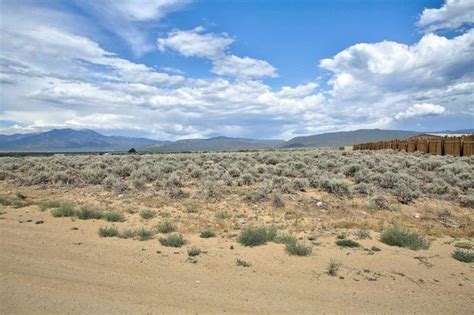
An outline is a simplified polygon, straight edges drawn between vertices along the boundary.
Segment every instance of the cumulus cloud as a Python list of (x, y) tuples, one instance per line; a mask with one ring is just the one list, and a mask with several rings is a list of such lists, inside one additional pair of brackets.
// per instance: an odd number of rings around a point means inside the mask
[(442, 106), (429, 103), (422, 103), (420, 104), (415, 104), (411, 106), (406, 110), (395, 115), (395, 119), (404, 119), (434, 115), (439, 115), (445, 112), (447, 110)]
[(447, 0), (441, 8), (426, 8), (422, 13), (417, 24), (420, 27), (429, 32), (440, 30), (455, 30), (465, 26), (470, 26), (474, 25), (474, 1), (470, 0)]
[(212, 72), (218, 75), (237, 77), (249, 78), (254, 77), (277, 77), (276, 70), (269, 62), (263, 60), (259, 60), (247, 57), (242, 58), (234, 55), (229, 55), (222, 58), (215, 60), (213, 65)]
[(277, 77), (276, 69), (271, 64), (264, 60), (255, 59), (248, 57), (239, 57), (234, 55), (228, 54), (228, 48), (235, 40), (225, 33), (217, 34), (207, 32), (201, 25), (191, 30), (173, 30), (164, 37), (157, 38), (157, 45), (160, 51), (164, 52), (168, 50), (175, 51), (186, 57), (195, 57), (206, 58), (212, 61), (213, 66), (211, 71), (217, 75), (244, 78)]
[(222, 57), (230, 44), (232, 44), (234, 40), (224, 33), (222, 34), (204, 33), (205, 29), (200, 26), (190, 30), (185, 31), (181, 30), (174, 30), (168, 33), (166, 37), (158, 38), (157, 41), (157, 45), (160, 51), (165, 52), (167, 49), (175, 51), (186, 57), (198, 57), (212, 59)]

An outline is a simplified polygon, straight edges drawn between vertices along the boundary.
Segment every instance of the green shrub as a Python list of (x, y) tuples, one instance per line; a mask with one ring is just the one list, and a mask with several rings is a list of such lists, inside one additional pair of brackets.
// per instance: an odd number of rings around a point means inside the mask
[(156, 216), (156, 211), (152, 210), (144, 210), (140, 212), (140, 216), (144, 219), (150, 219)]
[(125, 221), (125, 217), (122, 214), (114, 212), (104, 212), (102, 218), (109, 222), (123, 222)]
[(181, 234), (172, 234), (165, 237), (163, 237), (159, 239), (160, 243), (164, 246), (173, 247), (179, 247), (183, 246), (186, 242), (183, 238)]
[(140, 227), (142, 228), (136, 230), (136, 235), (140, 241), (144, 241), (153, 238), (154, 234), (153, 231), (147, 229), (143, 227)]
[(173, 223), (169, 221), (165, 221), (156, 225), (156, 230), (160, 233), (166, 234), (169, 233), (176, 231), (176, 228), (174, 224), (171, 224)]
[(467, 263), (471, 263), (474, 262), (474, 254), (473, 252), (457, 249), (452, 253), (452, 257), (457, 260), (463, 262)]
[(429, 241), (425, 239), (415, 232), (405, 228), (399, 226), (395, 226), (384, 231), (381, 236), (381, 241), (388, 245), (409, 248), (413, 250), (425, 249), (429, 248), (430, 245)]
[(200, 233), (200, 237), (203, 238), (211, 238), (216, 236), (215, 232), (211, 230), (207, 229), (209, 230), (205, 230)]
[(99, 230), (99, 236), (102, 237), (115, 237), (119, 236), (119, 232), (117, 228), (115, 226), (112, 226), (108, 227), (100, 227)]
[(58, 208), (56, 208), (51, 211), (51, 215), (54, 217), (72, 217), (76, 215), (76, 212), (72, 206), (68, 204), (63, 204)]
[(103, 212), (99, 210), (88, 208), (81, 208), (76, 214), (78, 218), (82, 220), (97, 219), (101, 219), (103, 215)]
[(371, 232), (365, 229), (361, 229), (357, 231), (354, 235), (359, 239), (369, 239), (371, 238), (370, 233)]
[(340, 264), (338, 263), (333, 259), (331, 259), (326, 270), (327, 270), (327, 274), (334, 277), (337, 276), (337, 273), (339, 269)]
[(194, 246), (187, 250), (188, 256), (192, 257), (197, 256), (201, 254), (201, 250), (198, 247)]
[(251, 246), (249, 247), (257, 246), (265, 244), (269, 241), (273, 241), (277, 235), (277, 231), (275, 227), (268, 227), (260, 226), (262, 227), (247, 228), (241, 231), (240, 236), (239, 234), (238, 242), (245, 246)]
[(135, 238), (137, 235), (137, 231), (133, 229), (125, 229), (121, 231), (118, 237), (125, 239)]
[(286, 250), (290, 255), (303, 256), (309, 256), (312, 252), (312, 246), (304, 243), (296, 241), (297, 242), (291, 241), (290, 242), (286, 244)]
[(389, 203), (383, 196), (379, 195), (377, 196), (375, 196), (369, 199), (368, 205), (370, 209), (379, 210), (387, 210), (390, 208), (390, 204)]
[(347, 247), (351, 248), (360, 247), (360, 244), (358, 242), (348, 239), (340, 239), (336, 241), (336, 244), (341, 247)]

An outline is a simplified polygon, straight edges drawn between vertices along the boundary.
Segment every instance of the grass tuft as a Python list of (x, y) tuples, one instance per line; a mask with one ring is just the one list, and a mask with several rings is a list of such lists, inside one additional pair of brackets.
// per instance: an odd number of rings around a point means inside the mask
[(251, 227), (242, 230), (238, 238), (238, 242), (245, 246), (251, 246), (249, 247), (257, 246), (265, 244), (269, 241), (273, 241), (277, 235), (277, 231), (275, 227), (269, 227), (262, 226), (258, 227), (251, 228)]
[(156, 211), (152, 210), (144, 210), (140, 212), (140, 216), (144, 219), (150, 219), (156, 216)]
[(188, 256), (192, 257), (197, 256), (201, 254), (201, 250), (198, 247), (194, 246), (187, 250)]
[(145, 241), (153, 238), (154, 234), (153, 231), (147, 229), (143, 227), (140, 227), (142, 228), (136, 230), (135, 233), (139, 240), (141, 241)]
[(211, 230), (207, 229), (209, 230), (205, 230), (200, 233), (200, 237), (203, 238), (211, 238), (216, 236), (215, 232)]
[(115, 226), (111, 226), (109, 227), (100, 227), (98, 232), (100, 237), (115, 237), (119, 236), (119, 232), (117, 228)]
[(72, 205), (67, 204), (63, 204), (58, 208), (56, 208), (51, 211), (51, 215), (54, 217), (72, 217), (76, 215), (76, 212), (72, 206)]
[(173, 247), (179, 247), (183, 246), (186, 242), (183, 238), (181, 234), (172, 234), (165, 237), (163, 237), (159, 239), (160, 243), (164, 246)]
[(125, 217), (122, 214), (114, 212), (104, 212), (102, 216), (103, 219), (109, 222), (123, 222), (125, 221)]
[(248, 267), (252, 266), (251, 265), (250, 263), (240, 258), (237, 258), (236, 263), (237, 266)]
[(160, 233), (166, 234), (169, 233), (174, 232), (176, 231), (176, 227), (172, 222), (168, 221), (164, 221), (156, 225), (156, 230)]
[(339, 262), (338, 264), (334, 259), (331, 259), (328, 265), (326, 270), (328, 275), (335, 277), (336, 276), (340, 266)]
[(352, 248), (360, 247), (360, 244), (357, 242), (353, 240), (347, 239), (340, 239), (336, 241), (336, 244), (341, 247), (345, 247)]
[(76, 212), (76, 216), (80, 219), (82, 220), (97, 219), (101, 219), (103, 216), (103, 212), (99, 210), (88, 208), (81, 208), (80, 210)]
[(463, 262), (467, 263), (471, 263), (474, 262), (474, 254), (473, 252), (457, 249), (452, 253), (452, 257), (457, 260)]
[(312, 252), (312, 246), (304, 243), (302, 242), (294, 241), (296, 242), (292, 241), (286, 244), (286, 250), (290, 255), (303, 256), (309, 256)]
[(381, 236), (381, 241), (386, 244), (391, 246), (395, 246), (407, 248), (414, 250), (425, 249), (429, 248), (430, 244), (428, 240), (424, 238), (414, 231), (398, 226), (394, 226), (384, 231)]

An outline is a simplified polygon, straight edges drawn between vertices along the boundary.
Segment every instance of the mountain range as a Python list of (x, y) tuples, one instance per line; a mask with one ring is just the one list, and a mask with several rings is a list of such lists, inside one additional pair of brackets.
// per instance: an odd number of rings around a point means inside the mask
[[(227, 151), (273, 149), (311, 147), (337, 147), (361, 143), (394, 139), (404, 139), (421, 133), (412, 131), (370, 129), (328, 133), (294, 138), (287, 141), (281, 140), (247, 139), (243, 138), (217, 137), (205, 139), (190, 139), (174, 141), (160, 141), (144, 138), (138, 138), (118, 136), (106, 136), (89, 129), (54, 129), (49, 131), (25, 134), (0, 135), (0, 151), (7, 152), (71, 152), (126, 151), (133, 147), (138, 151), (157, 152), (209, 151)], [(442, 131), (439, 133), (473, 133), (473, 129), (453, 131)]]

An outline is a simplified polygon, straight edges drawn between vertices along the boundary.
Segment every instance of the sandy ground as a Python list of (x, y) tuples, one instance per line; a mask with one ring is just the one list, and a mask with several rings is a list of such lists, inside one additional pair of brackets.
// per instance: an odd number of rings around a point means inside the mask
[[(382, 250), (371, 255), (364, 249), (344, 249), (336, 247), (334, 235), (327, 234), (319, 238), (311, 256), (307, 257), (288, 256), (283, 245), (273, 243), (253, 248), (242, 247), (232, 239), (222, 238), (201, 239), (195, 234), (184, 234), (189, 244), (179, 249), (162, 247), (157, 239), (141, 242), (136, 240), (98, 237), (97, 230), (108, 223), (94, 220), (82, 221), (69, 218), (53, 218), (48, 211), (40, 213), (35, 205), (23, 208), (2, 207), (0, 224), (0, 263), (1, 275), (0, 314), (53, 313), (286, 313), (471, 313), (474, 308), (474, 265), (455, 261), (450, 255), (454, 248), (452, 238), (438, 238), (429, 250), (415, 251), (387, 246), (378, 241), (378, 234), (373, 232), (372, 239), (360, 241), (365, 249), (377, 245)], [(327, 276), (326, 269), (331, 257), (342, 264), (336, 277)], [(195, 245), (204, 251), (194, 264), (188, 260), (187, 248)], [(237, 257), (252, 263), (250, 267), (236, 266)], [(34, 224), (38, 220), (43, 220), (44, 224)]]

